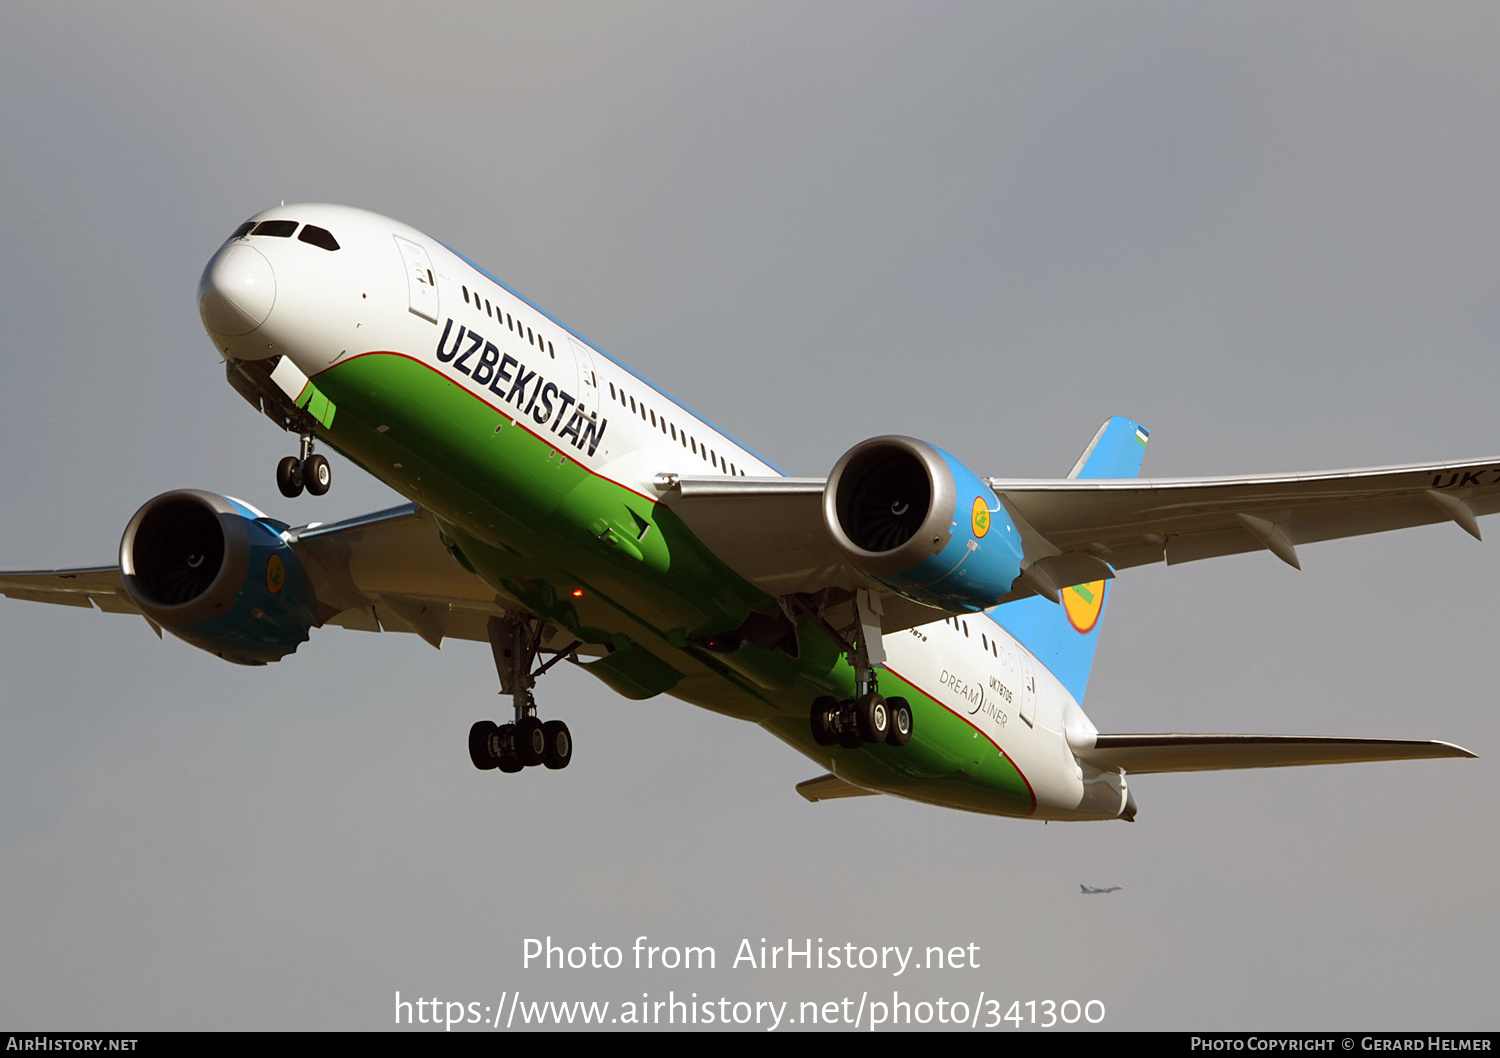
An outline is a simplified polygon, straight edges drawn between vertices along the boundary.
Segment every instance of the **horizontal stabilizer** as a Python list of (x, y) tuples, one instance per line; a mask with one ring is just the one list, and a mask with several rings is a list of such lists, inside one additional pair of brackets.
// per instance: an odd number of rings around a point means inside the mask
[(815, 802), (852, 797), (874, 796), (875, 792), (855, 786), (829, 773), (797, 784), (796, 791), (809, 802)]
[(1221, 770), (1477, 756), (1463, 748), (1441, 741), (1277, 735), (1207, 734), (1118, 734), (1097, 736), (1095, 747), (1077, 752), (1079, 758), (1100, 767), (1116, 767), (1135, 774)]

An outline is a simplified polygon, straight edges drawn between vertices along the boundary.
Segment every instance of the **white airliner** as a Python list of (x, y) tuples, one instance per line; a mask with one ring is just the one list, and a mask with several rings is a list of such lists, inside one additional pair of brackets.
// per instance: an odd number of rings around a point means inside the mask
[(200, 313), (234, 390), (300, 442), (275, 473), (284, 495), (327, 492), (332, 473), (317, 444), (336, 450), (413, 502), (349, 521), (290, 527), (233, 498), (185, 489), (150, 499), (126, 525), (116, 566), (0, 574), (0, 594), (132, 614), (230, 662), (259, 665), (283, 658), (323, 625), (489, 642), (514, 715), (472, 726), (468, 756), (480, 770), (567, 766), (573, 738), (560, 719), (542, 720), (534, 694), (537, 678), (562, 659), (580, 665), (627, 699), (664, 694), (762, 726), (816, 762), (824, 773), (797, 786), (809, 801), (885, 793), (967, 810), (1048, 820), (1133, 819), (1136, 809), (1126, 774), (1464, 756), (1469, 752), (1444, 742), (1290, 736), (1099, 733), (1081, 709), (1110, 581), (1124, 568), (1261, 550), (1296, 567), (1301, 544), (1447, 520), (1478, 537), (1476, 517), (1500, 509), (1500, 461), (1406, 466), (1293, 476), (1139, 480), (1147, 430), (1123, 417), (1106, 421), (1066, 477), (1048, 481), (981, 477), (932, 443), (889, 435), (857, 443), (824, 478), (791, 478), (436, 240), (388, 218), (337, 205), (289, 205), (267, 210), (240, 225), (209, 261), (200, 285)]

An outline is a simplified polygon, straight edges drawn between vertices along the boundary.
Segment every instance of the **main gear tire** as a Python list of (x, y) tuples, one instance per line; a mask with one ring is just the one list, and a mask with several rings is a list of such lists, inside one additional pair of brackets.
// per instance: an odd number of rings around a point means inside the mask
[(501, 772), (509, 774), (520, 772), (525, 766), (519, 758), (516, 751), (518, 743), (515, 724), (505, 724), (497, 727), (490, 740), (491, 754), (497, 761), (497, 767)]
[(830, 747), (839, 744), (839, 732), (835, 723), (836, 714), (839, 707), (838, 701), (830, 696), (821, 696), (813, 702), (810, 714), (810, 723), (813, 740), (820, 746)]
[(910, 742), (913, 731), (913, 717), (909, 702), (901, 697), (892, 697), (885, 700), (890, 716), (890, 725), (886, 740), (890, 746), (904, 746)]
[(565, 723), (556, 720), (546, 722), (542, 726), (545, 744), (541, 761), (547, 769), (557, 770), (566, 768), (571, 761), (572, 749), (571, 735)]
[(863, 742), (885, 742), (890, 729), (890, 713), (885, 699), (877, 693), (871, 692), (859, 698), (853, 706), (855, 730)]
[(483, 771), (496, 769), (499, 762), (490, 752), (490, 739), (498, 728), (493, 722), (481, 720), (472, 726), (469, 734), (468, 747), (471, 761), (476, 768)]
[(546, 747), (546, 736), (543, 723), (536, 716), (526, 716), (516, 723), (516, 737), (515, 744), (516, 756), (523, 766), (531, 766), (542, 763)]

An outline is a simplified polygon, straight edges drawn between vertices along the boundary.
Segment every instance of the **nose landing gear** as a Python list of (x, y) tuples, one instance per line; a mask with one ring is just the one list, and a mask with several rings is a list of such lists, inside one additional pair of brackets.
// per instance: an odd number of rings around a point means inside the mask
[(581, 645), (581, 641), (574, 641), (533, 672), (532, 667), (539, 654), (546, 627), (544, 622), (524, 614), (508, 613), (503, 617), (490, 617), (487, 629), (503, 693), (511, 694), (516, 720), (502, 725), (482, 719), (471, 727), (468, 746), (471, 762), (480, 770), (496, 769), (510, 774), (538, 764), (552, 770), (564, 769), (571, 762), (572, 740), (566, 724), (556, 720), (544, 722), (536, 715), (536, 705), (532, 690), (538, 677)]
[(320, 496), (327, 493), (331, 485), (331, 468), (326, 458), (313, 452), (313, 436), (304, 432), (300, 439), (301, 456), (286, 456), (277, 465), (276, 478), (279, 491), (288, 498), (295, 498), (305, 490), (311, 495)]

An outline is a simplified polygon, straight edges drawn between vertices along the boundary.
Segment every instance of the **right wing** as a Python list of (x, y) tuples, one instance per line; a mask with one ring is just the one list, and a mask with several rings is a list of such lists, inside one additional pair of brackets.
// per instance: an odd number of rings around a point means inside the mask
[(126, 595), (120, 571), (116, 566), (37, 571), (17, 571), (0, 573), (0, 595), (18, 599), (87, 608), (94, 607), (107, 612), (140, 613)]
[[(331, 624), (355, 630), (413, 632), (436, 647), (446, 638), (488, 642), (487, 619), (505, 613), (503, 601), (477, 576), (462, 568), (443, 546), (431, 514), (413, 504), (338, 522), (289, 529), (283, 534), (311, 578), (317, 598), (319, 625)], [(118, 566), (0, 573), (0, 595), (24, 600), (98, 609), (118, 613), (140, 613), (125, 589)], [(571, 642), (572, 638), (551, 627), (543, 649), (556, 649), (552, 641)], [(579, 647), (579, 654), (593, 653), (588, 647)]]

